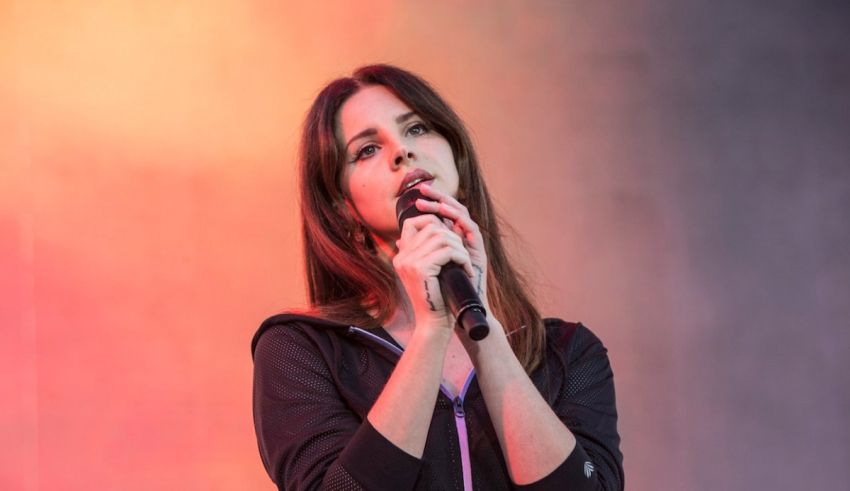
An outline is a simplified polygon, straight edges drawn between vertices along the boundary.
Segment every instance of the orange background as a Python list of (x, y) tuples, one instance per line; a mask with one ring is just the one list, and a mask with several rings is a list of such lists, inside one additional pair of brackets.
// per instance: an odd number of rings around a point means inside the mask
[(840, 7), (767, 13), (746, 3), (659, 2), (628, 6), (594, 2), (248, 2), (0, 1), (0, 299), (2, 395), (0, 489), (272, 489), (260, 461), (252, 425), (250, 339), (258, 323), (273, 312), (304, 303), (294, 157), (301, 119), (321, 85), (365, 63), (390, 62), (424, 75), (454, 105), (473, 131), (489, 184), (505, 217), (518, 231), (517, 262), (533, 276), (544, 314), (583, 321), (606, 342), (616, 376), (628, 489), (827, 489), (849, 481), (847, 329), (848, 272), (846, 231), (848, 102), (846, 11)]

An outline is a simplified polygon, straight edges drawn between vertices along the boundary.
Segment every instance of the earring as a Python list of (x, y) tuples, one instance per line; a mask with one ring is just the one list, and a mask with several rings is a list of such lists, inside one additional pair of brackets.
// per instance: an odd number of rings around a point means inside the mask
[(355, 227), (353, 234), (353, 240), (359, 244), (363, 245), (365, 242), (365, 236), (363, 228), (361, 224), (357, 223), (356, 222)]
[(347, 233), (348, 239), (352, 240), (361, 245), (365, 245), (366, 239), (365, 227), (360, 223), (355, 220), (353, 223), (353, 228), (349, 229)]

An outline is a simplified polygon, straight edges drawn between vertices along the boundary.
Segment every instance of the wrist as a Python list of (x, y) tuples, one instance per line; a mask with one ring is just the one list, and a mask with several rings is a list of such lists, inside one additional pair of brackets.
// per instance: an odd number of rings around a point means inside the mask
[(435, 344), (433, 343), (448, 345), (452, 335), (452, 330), (448, 328), (448, 321), (443, 319), (430, 318), (417, 321), (412, 335), (412, 339), (416, 339), (420, 342), (430, 344)]
[(494, 363), (499, 364), (505, 363), (506, 357), (515, 358), (515, 355), (504, 331), (503, 325), (488, 312), (487, 318), (490, 329), (489, 333), (484, 339), (477, 341), (471, 340), (466, 333), (458, 334), (461, 340), (474, 365), (479, 368), (482, 364)]

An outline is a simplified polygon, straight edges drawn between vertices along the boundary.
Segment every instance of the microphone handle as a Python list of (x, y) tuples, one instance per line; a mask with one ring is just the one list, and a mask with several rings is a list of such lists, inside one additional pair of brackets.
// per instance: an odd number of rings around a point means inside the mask
[(453, 261), (444, 265), (438, 275), (438, 279), (445, 302), (461, 327), (465, 330), (471, 339), (478, 341), (486, 337), (489, 333), (489, 325), (486, 318), (486, 312), (478, 295), (462, 267)]

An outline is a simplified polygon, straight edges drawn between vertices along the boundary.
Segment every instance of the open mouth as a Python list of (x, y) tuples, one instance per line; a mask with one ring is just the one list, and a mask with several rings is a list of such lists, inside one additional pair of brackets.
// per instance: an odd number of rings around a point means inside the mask
[(402, 189), (402, 193), (403, 193), (411, 189), (412, 189), (420, 184), (433, 181), (433, 178), (418, 178), (407, 185)]
[(434, 180), (434, 176), (428, 172), (422, 169), (416, 169), (406, 174), (401, 184), (397, 193), (397, 197), (406, 191), (415, 187), (423, 182)]

